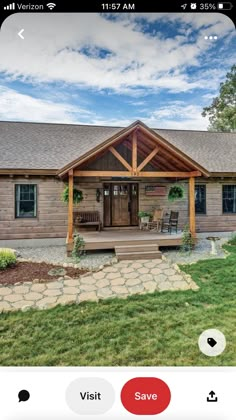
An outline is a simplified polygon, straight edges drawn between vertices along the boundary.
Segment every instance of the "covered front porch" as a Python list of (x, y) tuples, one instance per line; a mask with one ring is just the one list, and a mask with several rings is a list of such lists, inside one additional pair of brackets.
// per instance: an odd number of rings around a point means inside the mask
[[(107, 250), (114, 250), (116, 256), (119, 260), (144, 259), (156, 259), (161, 258), (161, 252), (159, 248), (162, 247), (177, 246), (182, 244), (182, 232), (172, 233), (173, 234), (148, 231), (144, 231), (139, 229), (127, 229), (123, 230), (113, 230), (93, 231), (89, 232), (83, 231), (81, 234), (85, 243), (84, 251)], [(73, 249), (73, 242), (67, 244), (67, 253), (70, 254)]]
[[(101, 196), (100, 211), (102, 229), (116, 226), (119, 230), (103, 230), (99, 232), (91, 232), (83, 231), (82, 235), (85, 240), (85, 250), (102, 249), (117, 249), (117, 247), (135, 247), (141, 251), (141, 247), (155, 247), (157, 253), (160, 246), (180, 245), (182, 235), (180, 231), (172, 234), (138, 230), (137, 211), (146, 210), (147, 201), (150, 203), (150, 197), (141, 196), (140, 192), (145, 190), (140, 187), (146, 183), (155, 183), (159, 181), (166, 185), (184, 180), (186, 190), (186, 195), (184, 199), (184, 209), (191, 234), (194, 239), (196, 235), (195, 218), (195, 179), (204, 176), (209, 176), (207, 172), (196, 163), (190, 159), (159, 135), (142, 123), (138, 121), (106, 141), (86, 155), (61, 170), (58, 175), (68, 180), (69, 190), (68, 218), (67, 250), (69, 254), (73, 248), (73, 235), (75, 231), (74, 220), (73, 187), (83, 185), (86, 191), (86, 182), (91, 187), (99, 184), (99, 192)], [(96, 205), (96, 195), (93, 200), (87, 200), (91, 208), (86, 208), (86, 202), (81, 203), (84, 210), (94, 210)], [(178, 210), (178, 203), (175, 203), (175, 211), (181, 210), (181, 202)], [(154, 199), (152, 207), (156, 207)], [(136, 197), (131, 199), (133, 193)], [(117, 191), (120, 191), (120, 198)]]
[(139, 230), (134, 229), (130, 230), (129, 229), (125, 230), (117, 230), (109, 231), (105, 230), (100, 232), (96, 231), (90, 232), (81, 232), (85, 242), (85, 250), (116, 249), (114, 248), (118, 246), (141, 245), (151, 245), (153, 244), (159, 247), (170, 246), (176, 246), (181, 244), (182, 233), (181, 232), (169, 234), (170, 233), (159, 233)]
[(115, 251), (116, 255), (119, 260), (130, 259), (156, 259), (161, 258), (161, 253), (158, 247), (174, 246), (181, 245), (182, 237), (182, 232), (169, 234), (167, 233), (156, 233), (133, 229), (131, 230), (123, 230), (109, 231), (105, 230), (100, 232), (83, 232), (82, 235), (85, 242), (85, 250), (87, 251), (107, 249), (111, 249)]

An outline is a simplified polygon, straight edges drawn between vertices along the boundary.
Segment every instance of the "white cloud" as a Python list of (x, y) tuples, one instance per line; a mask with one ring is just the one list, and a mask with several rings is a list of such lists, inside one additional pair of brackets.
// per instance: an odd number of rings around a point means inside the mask
[(202, 107), (197, 105), (185, 105), (183, 102), (179, 101), (175, 103), (166, 104), (165, 107), (162, 107), (152, 112), (149, 118), (144, 119), (144, 123), (145, 122), (152, 127), (161, 128), (178, 129), (187, 130), (207, 130), (209, 123), (208, 119), (201, 116)]
[(28, 121), (43, 122), (60, 123), (83, 124), (87, 123), (97, 125), (120, 126), (125, 127), (132, 123), (137, 119), (141, 120), (149, 126), (155, 128), (184, 129), (206, 130), (208, 125), (208, 120), (201, 116), (202, 109), (200, 106), (186, 105), (181, 101), (176, 101), (159, 108), (151, 112), (146, 110), (145, 115), (139, 114), (132, 118), (106, 118), (97, 112), (96, 114), (86, 110), (71, 105), (67, 103), (44, 100), (20, 93), (12, 89), (0, 86), (0, 101), (1, 105), (0, 114), (0, 120)]
[(90, 112), (71, 105), (67, 103), (54, 102), (52, 101), (35, 98), (29, 95), (22, 94), (12, 89), (0, 86), (0, 101), (1, 105), (0, 112), (0, 120), (28, 121), (43, 122), (66, 123), (74, 123), (84, 121), (84, 118), (91, 119), (91, 114)]
[(112, 118), (107, 119), (98, 117), (93, 117), (93, 124), (98, 125), (118, 126), (125, 127), (131, 124), (136, 120), (140, 120), (150, 127), (153, 128), (160, 128), (186, 130), (198, 130), (202, 131), (207, 130), (209, 123), (208, 119), (201, 116), (202, 108), (203, 107), (190, 105), (185, 105), (184, 102), (176, 101), (175, 103), (167, 104), (165, 106), (158, 109), (150, 112), (151, 113), (146, 112), (146, 116), (142, 116), (138, 113), (132, 120), (128, 118)]
[[(221, 31), (224, 36), (232, 32), (232, 26), (228, 18), (221, 14), (211, 15), (196, 15), (190, 14), (184, 15), (166, 14), (144, 15), (147, 20), (158, 19), (170, 24), (174, 22), (180, 22), (183, 27), (183, 31), (174, 37), (164, 38), (162, 33), (152, 36), (140, 30), (140, 26), (137, 21), (138, 15), (131, 14), (114, 21), (109, 20), (97, 14), (42, 15), (26, 15), (14, 14), (3, 23), (0, 39), (0, 56), (5, 58), (0, 61), (0, 70), (13, 78), (20, 78), (27, 81), (42, 82), (61, 81), (99, 90), (104, 89), (111, 89), (118, 93), (135, 94), (135, 90), (141, 87), (154, 90), (164, 89), (173, 92), (182, 92), (191, 91), (196, 88), (202, 88), (204, 75), (197, 77), (188, 77), (186, 70), (190, 65), (199, 68), (202, 55), (210, 49), (210, 43), (205, 41), (201, 31), (203, 27), (210, 31)], [(195, 42), (191, 41), (191, 29), (196, 29), (200, 31)], [(17, 35), (20, 28), (24, 28), (25, 40), (21, 40)], [(109, 52), (103, 59), (99, 58), (98, 49)], [(89, 51), (89, 56), (82, 53), (83, 49)], [(207, 79), (210, 89), (211, 85), (211, 79)]]
[[(206, 129), (209, 124), (201, 115), (203, 105), (210, 104), (211, 100), (218, 92), (220, 82), (224, 80), (226, 71), (235, 60), (233, 50), (226, 62), (222, 63), (220, 51), (218, 57), (212, 53), (210, 42), (203, 39), (205, 34), (221, 34), (228, 43), (235, 34), (234, 26), (227, 17), (221, 14), (118, 14), (115, 21), (97, 14), (45, 15), (14, 14), (5, 21), (0, 32), (0, 69), (6, 84), (18, 79), (24, 81), (28, 86), (25, 94), (12, 89), (0, 86), (0, 119), (30, 121), (98, 124), (126, 126), (139, 118), (151, 127), (185, 129)], [(98, 107), (100, 96), (93, 95), (94, 91), (110, 96), (113, 102), (114, 118), (109, 118), (104, 105)], [(146, 23), (156, 22), (157, 31), (155, 36), (143, 30), (141, 18), (145, 19)], [(117, 115), (118, 104), (113, 93), (129, 95)], [(175, 36), (170, 37), (157, 29), (164, 25), (175, 30)], [(21, 28), (25, 29), (25, 39), (21, 40), (17, 35)], [(84, 103), (79, 99), (80, 89), (85, 89)], [(157, 108), (153, 110), (153, 99), (150, 95), (156, 95)], [(131, 111), (138, 114), (130, 120), (129, 103)], [(188, 106), (181, 101), (182, 97), (187, 98)], [(202, 95), (199, 101), (200, 94), (196, 89), (201, 89)], [(55, 84), (55, 90), (50, 83), (60, 81)], [(187, 72), (191, 67), (191, 75)], [(103, 53), (103, 58), (98, 56)]]

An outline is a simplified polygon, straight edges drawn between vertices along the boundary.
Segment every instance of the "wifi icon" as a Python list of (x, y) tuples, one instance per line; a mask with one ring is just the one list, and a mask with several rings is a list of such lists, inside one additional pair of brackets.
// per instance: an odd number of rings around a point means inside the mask
[(47, 6), (50, 10), (53, 10), (56, 5), (55, 3), (48, 3)]

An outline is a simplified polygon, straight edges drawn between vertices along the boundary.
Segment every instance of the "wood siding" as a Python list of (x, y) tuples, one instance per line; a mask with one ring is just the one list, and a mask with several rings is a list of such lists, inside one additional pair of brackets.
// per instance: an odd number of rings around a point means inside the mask
[[(106, 170), (115, 171), (122, 171), (127, 170), (121, 162), (109, 151), (96, 158), (96, 156), (91, 162), (87, 162), (80, 166), (80, 170), (98, 170), (102, 171)], [(131, 165), (132, 163), (132, 151), (130, 150), (122, 144), (120, 144), (115, 148), (124, 159)], [(145, 166), (145, 170), (150, 171), (154, 171), (155, 167), (149, 163)], [(137, 158), (137, 164), (140, 165), (144, 158), (138, 155)]]
[[(52, 177), (41, 178), (39, 177), (31, 177), (27, 179), (23, 177), (16, 177), (12, 178), (6, 177), (0, 177), (0, 240), (7, 239), (20, 239), (43, 238), (66, 238), (67, 230), (67, 205), (61, 202), (60, 196), (64, 186), (62, 182)], [(37, 218), (15, 218), (15, 184), (36, 184), (38, 192), (37, 203)]]
[[(64, 186), (63, 182), (53, 177), (31, 177), (27, 179), (23, 177), (17, 177), (11, 178), (4, 176), (0, 178), (0, 240), (7, 239), (56, 238), (66, 238), (68, 217), (67, 212), (67, 205), (61, 202), (60, 196)], [(236, 180), (205, 179), (196, 179), (196, 185), (201, 184), (206, 184), (206, 215), (200, 215), (196, 214), (196, 228), (197, 232), (225, 231), (236, 231), (236, 214), (223, 214), (222, 209), (222, 185), (236, 185)], [(184, 180), (179, 183), (185, 187), (185, 199), (170, 203), (167, 199), (168, 193), (171, 183), (160, 179), (156, 180), (150, 179), (151, 180), (139, 181), (139, 210), (151, 211), (155, 208), (160, 207), (165, 209), (165, 213), (169, 213), (172, 210), (179, 211), (179, 227), (182, 228), (185, 224), (189, 223), (188, 216), (188, 180)], [(37, 219), (15, 219), (15, 184), (36, 184), (38, 188)], [(84, 199), (79, 205), (74, 206), (74, 210), (78, 209), (82, 211), (89, 211), (98, 210), (103, 224), (103, 193), (100, 195), (100, 202), (96, 202), (96, 189), (99, 188), (103, 192), (103, 181), (96, 179), (75, 179), (75, 186), (84, 192)], [(145, 196), (145, 188), (148, 185), (167, 185), (167, 196)]]
[[(160, 207), (165, 209), (165, 213), (170, 213), (171, 210), (175, 211), (179, 211), (180, 224), (178, 225), (182, 228), (188, 221), (188, 181), (183, 181), (185, 182), (180, 184), (185, 187), (186, 193), (186, 199), (177, 201), (174, 203), (170, 203), (167, 198), (170, 185), (170, 183), (166, 182), (153, 181), (149, 182), (138, 182), (139, 188), (139, 206), (138, 210), (150, 211), (151, 213), (156, 207)], [(103, 189), (103, 182), (91, 182), (91, 178), (89, 181), (85, 183), (80, 180), (74, 183), (76, 187), (83, 191), (84, 199), (78, 206), (81, 211), (91, 211), (95, 210), (99, 211), (102, 223), (103, 225), (103, 198), (104, 200), (103, 194), (101, 194), (99, 203), (96, 202), (96, 189), (98, 188)], [(145, 186), (150, 185), (158, 185), (167, 185), (167, 195), (163, 197), (164, 196), (145, 196)]]
[[(102, 182), (94, 181), (93, 183), (92, 179), (89, 179), (88, 182), (81, 181), (75, 180), (74, 186), (83, 192), (83, 196), (84, 198), (82, 202), (75, 206), (74, 204), (74, 212), (76, 212), (76, 210), (83, 211), (98, 211), (103, 225), (103, 184)], [(99, 202), (96, 201), (96, 189), (100, 189), (101, 193)]]
[[(170, 183), (159, 180), (155, 181), (142, 183), (139, 184), (139, 209), (144, 211), (153, 212), (155, 208), (164, 208), (164, 218), (169, 214), (171, 210), (179, 212), (179, 227), (183, 228), (184, 225), (188, 223), (188, 180), (180, 183), (184, 188), (185, 192), (185, 197), (183, 200), (179, 200), (172, 203), (168, 201), (168, 194), (170, 187)], [(167, 187), (167, 194), (164, 196), (149, 196), (145, 195), (145, 187), (151, 185), (155, 186), (156, 185), (162, 185)]]
[(206, 214), (196, 215), (196, 231), (199, 232), (236, 231), (236, 214), (229, 214), (223, 213), (222, 202), (222, 195), (223, 185), (236, 185), (236, 179), (234, 180), (231, 179), (227, 181), (227, 179), (221, 180), (208, 179), (206, 183), (205, 181), (196, 179), (196, 184), (206, 184)]
[[(222, 208), (222, 185), (236, 185), (236, 180), (229, 180), (225, 179), (223, 180), (196, 178), (195, 183), (197, 185), (202, 184), (206, 185), (206, 214), (196, 214), (196, 232), (216, 232), (236, 231), (236, 214), (224, 214)], [(152, 185), (151, 183), (144, 183), (140, 184), (140, 200), (139, 205), (141, 210), (151, 211), (155, 206), (159, 206), (165, 209), (165, 213), (169, 213), (171, 210), (175, 211), (179, 211), (179, 227), (182, 228), (185, 224), (189, 224), (188, 213), (189, 215), (188, 188), (188, 181), (179, 182), (185, 189), (185, 200), (179, 200), (171, 204), (167, 199), (170, 184), (164, 182), (163, 185), (167, 185), (167, 196), (163, 197), (159, 197), (145, 196), (145, 185)], [(154, 182), (153, 185), (162, 185), (158, 182)]]

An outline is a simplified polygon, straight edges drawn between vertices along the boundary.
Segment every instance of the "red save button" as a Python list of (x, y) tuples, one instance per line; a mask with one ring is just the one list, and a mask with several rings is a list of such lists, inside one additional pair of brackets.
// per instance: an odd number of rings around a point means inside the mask
[(160, 379), (152, 377), (138, 377), (130, 380), (124, 385), (121, 391), (121, 399), (122, 403), (126, 410), (133, 414), (140, 415), (153, 415), (162, 413), (168, 406), (170, 402), (171, 398), (171, 394), (170, 390), (168, 386), (165, 382)]

